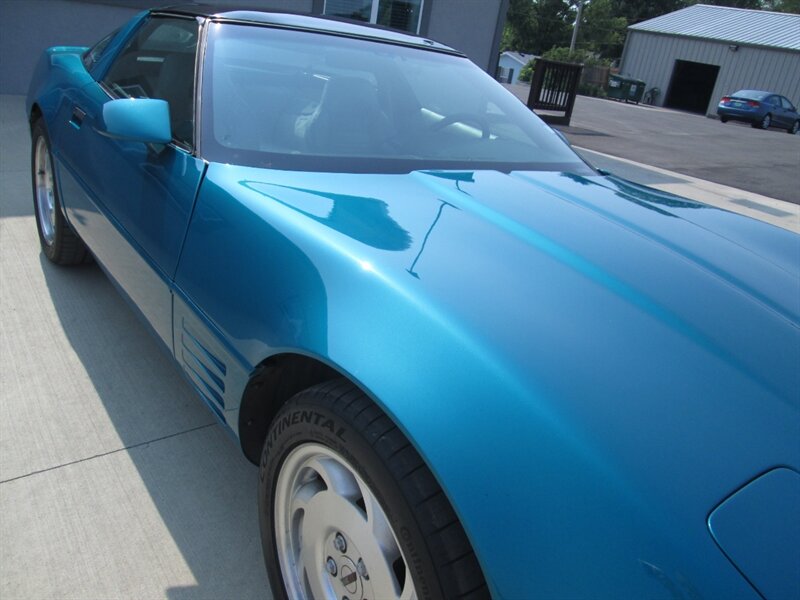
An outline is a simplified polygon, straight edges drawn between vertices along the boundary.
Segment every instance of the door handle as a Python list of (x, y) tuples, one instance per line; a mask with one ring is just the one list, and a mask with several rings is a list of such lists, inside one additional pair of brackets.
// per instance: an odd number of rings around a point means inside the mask
[(71, 118), (69, 122), (72, 126), (78, 129), (80, 128), (86, 115), (85, 111), (75, 106), (73, 109)]

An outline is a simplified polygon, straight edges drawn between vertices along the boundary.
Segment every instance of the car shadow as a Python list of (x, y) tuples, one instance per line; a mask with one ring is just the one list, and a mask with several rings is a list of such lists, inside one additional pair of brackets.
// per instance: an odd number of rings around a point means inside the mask
[(150, 498), (197, 584), (169, 588), (164, 592), (169, 599), (208, 598), (270, 598), (261, 552), (256, 503), (257, 469), (244, 458), (237, 443), (195, 395), (158, 342), (152, 338), (96, 264), (60, 269), (40, 254), (40, 262), (48, 290), (66, 338), (82, 364)]
[[(42, 335), (55, 350), (64, 337), (73, 356), (53, 361), (52, 351), (36, 356), (34, 387), (49, 390), (5, 398), (20, 436), (19, 460), (6, 456), (4, 476), (30, 489), (40, 489), (43, 476), (56, 488), (55, 500), (69, 517), (56, 521), (48, 533), (48, 547), (24, 549), (17, 560), (32, 554), (52, 564), (42, 567), (54, 575), (70, 572), (79, 595), (96, 597), (102, 593), (91, 585), (98, 581), (112, 590), (130, 590), (129, 597), (152, 596), (154, 591), (174, 600), (205, 598), (271, 598), (262, 556), (256, 503), (257, 469), (244, 458), (237, 442), (193, 392), (167, 351), (149, 333), (98, 266), (94, 263), (65, 268), (50, 263), (38, 248), (31, 195), (29, 134), (22, 96), (0, 96), (0, 129), (3, 133), (0, 178), (2, 234), (25, 245), (22, 264), (11, 266), (3, 284), (13, 285), (17, 274), (31, 285), (14, 297), (35, 307), (21, 311), (42, 321), (29, 327), (48, 328), (49, 318), (37, 312), (35, 295), (49, 294), (60, 331)], [(7, 517), (20, 523), (52, 520), (53, 514), (41, 514), (42, 498), (26, 505), (3, 506)], [(79, 427), (63, 417), (71, 411), (93, 411), (100, 403), (106, 415), (79, 415)], [(38, 347), (9, 357), (11, 373)], [(125, 493), (122, 506), (118, 504), (121, 491), (105, 488), (93, 478), (115, 481)], [(9, 559), (3, 573), (20, 572), (26, 568)], [(22, 586), (35, 596), (42, 584), (31, 581)], [(35, 531), (15, 533), (25, 540), (38, 537)], [(24, 275), (39, 266), (45, 284), (38, 283), (38, 274)], [(10, 345), (27, 342), (22, 337), (8, 340)], [(25, 442), (26, 431), (40, 438)], [(88, 521), (83, 509), (94, 506)], [(67, 592), (56, 579), (52, 587)], [(23, 307), (3, 306), (3, 310), (16, 311)]]

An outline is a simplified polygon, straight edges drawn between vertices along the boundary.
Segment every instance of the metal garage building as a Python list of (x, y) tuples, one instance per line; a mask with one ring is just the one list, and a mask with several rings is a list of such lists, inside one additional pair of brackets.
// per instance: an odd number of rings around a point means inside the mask
[(705, 5), (699, 4), (630, 26), (621, 61), (621, 74), (644, 80), (649, 88), (655, 86), (662, 90), (656, 104), (703, 114), (713, 114), (720, 97), (740, 89), (755, 89), (772, 91), (784, 95), (797, 105), (800, 101), (800, 15)]

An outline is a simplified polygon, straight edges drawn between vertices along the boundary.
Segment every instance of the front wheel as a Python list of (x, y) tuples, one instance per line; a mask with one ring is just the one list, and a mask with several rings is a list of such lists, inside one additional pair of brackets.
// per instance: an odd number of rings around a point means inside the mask
[(59, 191), (54, 171), (49, 141), (42, 120), (38, 119), (32, 126), (32, 148), (31, 163), (34, 209), (39, 237), (43, 253), (51, 262), (61, 265), (73, 265), (86, 261), (88, 251), (82, 241), (67, 223), (62, 211)]
[(791, 127), (787, 130), (789, 134), (793, 135), (798, 133), (799, 130), (800, 132), (800, 120), (796, 120)]
[(768, 129), (771, 125), (771, 114), (766, 114), (761, 120), (753, 123), (753, 127), (760, 128), (764, 130)]
[(322, 384), (298, 394), (276, 415), (267, 437), (260, 464), (259, 515), (263, 550), (269, 577), (275, 599), (305, 600), (462, 598), (476, 600), (490, 597), (476, 558), (449, 502), (415, 449), (376, 404), (348, 382), (341, 380)]

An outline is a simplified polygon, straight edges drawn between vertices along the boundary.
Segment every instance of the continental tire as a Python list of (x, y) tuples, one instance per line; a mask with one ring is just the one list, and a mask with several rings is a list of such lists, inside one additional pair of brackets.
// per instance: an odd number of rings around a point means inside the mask
[(266, 565), (275, 598), (296, 600), (347, 599), (389, 600), (395, 598), (465, 599), (474, 600), (490, 597), (477, 560), (463, 530), (445, 496), (417, 452), (391, 420), (366, 395), (346, 381), (337, 379), (300, 392), (283, 407), (269, 429), (261, 459), (258, 500), (262, 543)]

